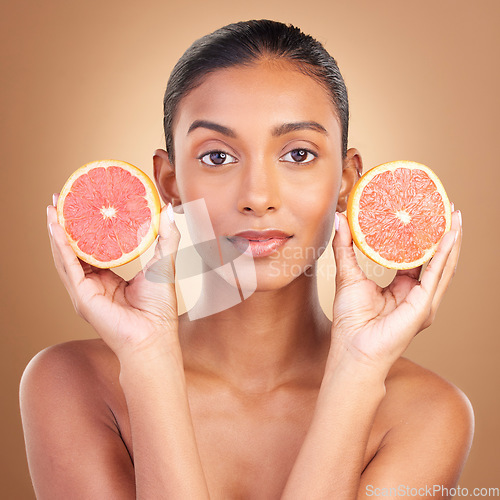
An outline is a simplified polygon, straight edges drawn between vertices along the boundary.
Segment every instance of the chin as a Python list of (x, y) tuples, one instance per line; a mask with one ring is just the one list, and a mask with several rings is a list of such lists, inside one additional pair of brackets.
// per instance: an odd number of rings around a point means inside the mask
[(289, 285), (297, 278), (304, 275), (311, 276), (313, 264), (298, 263), (292, 264), (288, 261), (261, 259), (248, 259), (234, 262), (234, 269), (226, 267), (216, 269), (217, 275), (221, 278), (228, 284), (241, 290), (243, 297), (248, 298), (252, 293), (259, 292), (278, 290), (284, 288)]

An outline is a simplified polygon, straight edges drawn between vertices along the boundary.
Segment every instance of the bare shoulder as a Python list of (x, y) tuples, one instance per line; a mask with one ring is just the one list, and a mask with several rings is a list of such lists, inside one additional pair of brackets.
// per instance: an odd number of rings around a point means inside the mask
[(50, 346), (41, 351), (33, 357), (30, 363), (38, 363), (42, 360), (58, 361), (69, 360), (89, 363), (94, 357), (102, 358), (103, 356), (107, 358), (115, 355), (104, 342), (98, 338), (93, 339), (79, 340), (73, 340)]
[(37, 498), (69, 498), (75, 492), (88, 492), (89, 498), (134, 498), (134, 474), (131, 456), (119, 424), (126, 407), (118, 380), (119, 364), (113, 352), (99, 339), (61, 343), (42, 350), (30, 361), (23, 374), (20, 386), (20, 405), (29, 469)]
[(76, 389), (92, 386), (94, 392), (98, 387), (103, 387), (117, 377), (119, 372), (119, 364), (115, 355), (101, 339), (89, 339), (70, 341), (47, 347), (34, 356), (28, 364), (23, 374), (21, 382), (21, 389), (27, 385), (35, 384), (39, 389), (42, 383), (45, 388), (61, 386), (67, 387), (72, 386)]
[(94, 417), (116, 423), (116, 408), (120, 409), (123, 396), (118, 380), (119, 374), (119, 363), (115, 355), (101, 339), (90, 339), (65, 342), (45, 348), (33, 357), (25, 369), (20, 382), (20, 403), (22, 419), (26, 422), (35, 415), (38, 419), (46, 417), (50, 420), (54, 420), (56, 414), (60, 416), (61, 421), (67, 421), (72, 413), (72, 418), (79, 418), (77, 415), (88, 415), (92, 413)]
[(400, 358), (393, 366), (386, 380), (386, 405), (401, 418), (409, 419), (411, 415), (447, 420), (456, 425), (473, 429), (474, 417), (472, 406), (464, 392), (452, 383), (435, 373), (406, 358)]
[(375, 426), (383, 436), (377, 451), (363, 473), (360, 489), (360, 498), (365, 498), (364, 494), (367, 488), (386, 488), (401, 485), (424, 488), (428, 485), (443, 485), (448, 488), (456, 486), (470, 451), (474, 430), (474, 416), (472, 406), (465, 394), (453, 384), (429, 370), (405, 358), (400, 358), (393, 366), (386, 380), (386, 394), (378, 410), (375, 422)]
[(440, 484), (448, 486), (456, 485), (469, 454), (474, 432), (474, 415), (471, 403), (465, 394), (456, 386), (435, 373), (405, 358), (400, 358), (393, 366), (386, 380), (386, 395), (379, 408), (376, 419), (376, 427), (382, 431), (383, 436), (376, 454), (363, 475), (363, 485), (378, 484), (384, 486), (396, 484)]

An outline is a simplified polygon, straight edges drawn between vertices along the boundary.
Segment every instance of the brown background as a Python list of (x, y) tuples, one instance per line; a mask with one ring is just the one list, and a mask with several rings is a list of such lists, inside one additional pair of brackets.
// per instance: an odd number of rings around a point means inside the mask
[[(434, 324), (414, 341), (407, 354), (411, 359), (435, 371), (462, 388), (472, 401), (476, 417), (476, 439), (459, 485), (470, 488), (500, 486), (499, 376), (498, 279), (498, 211), (499, 167), (497, 158), (500, 73), (498, 66), (500, 12), (498, 1), (382, 0), (350, 1), (293, 0), (240, 2), (218, 0), (191, 2), (148, 0), (141, 2), (47, 0), (43, 1), (3, 0), (0, 16), (2, 101), (1, 168), (3, 237), (1, 265), (2, 375), (1, 497), (21, 499), (34, 498), (26, 464), (18, 404), (18, 385), (23, 369), (34, 354), (51, 344), (95, 336), (90, 327), (77, 317), (54, 269), (45, 227), (46, 207), (72, 171), (89, 161), (106, 158), (126, 159), (152, 175), (152, 152), (164, 144), (162, 125), (162, 98), (168, 75), (176, 60), (193, 40), (226, 23), (253, 18), (269, 18), (296, 24), (319, 39), (336, 58), (347, 82), (351, 105), (351, 144), (362, 151), (366, 169), (394, 159), (410, 159), (430, 165), (443, 181), (450, 198), (463, 213), (464, 237), (459, 268)], [(322, 300), (328, 313), (331, 306), (331, 283), (322, 284)]]

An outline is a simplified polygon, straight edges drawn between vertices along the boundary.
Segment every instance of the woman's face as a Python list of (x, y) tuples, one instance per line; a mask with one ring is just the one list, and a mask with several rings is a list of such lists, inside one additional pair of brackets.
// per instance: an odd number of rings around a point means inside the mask
[[(284, 286), (312, 266), (329, 242), (342, 178), (341, 128), (330, 97), (321, 85), (289, 63), (264, 62), (247, 67), (235, 67), (216, 71), (208, 76), (203, 83), (180, 101), (174, 124), (175, 176), (179, 196), (182, 204), (204, 199), (215, 236), (234, 250), (250, 255), (255, 266), (258, 290), (275, 289)], [(281, 231), (289, 236), (270, 234), (235, 237), (236, 233), (244, 231), (265, 231), (270, 229)], [(208, 221), (191, 221), (191, 225), (203, 232)]]

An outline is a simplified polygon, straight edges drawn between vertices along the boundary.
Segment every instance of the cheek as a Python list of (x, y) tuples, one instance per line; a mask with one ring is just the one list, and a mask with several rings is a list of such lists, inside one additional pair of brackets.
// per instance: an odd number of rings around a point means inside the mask
[(180, 161), (176, 166), (176, 181), (180, 197), (182, 202), (184, 203), (200, 198), (198, 191), (199, 191), (198, 186), (196, 182), (196, 178), (186, 165), (183, 165)]
[(177, 186), (182, 203), (186, 203), (201, 199), (205, 200), (207, 207), (216, 211), (221, 206), (223, 201), (227, 200), (227, 191), (226, 186), (227, 182), (222, 179), (214, 177), (205, 173), (200, 173), (200, 169), (197, 165), (193, 165), (188, 162), (187, 164), (181, 164), (177, 170), (176, 175)]
[(302, 231), (303, 239), (302, 244), (318, 249), (326, 247), (332, 234), (340, 180), (332, 175), (329, 179), (327, 175), (321, 184), (306, 186), (301, 191), (300, 197), (297, 201), (297, 213)]
[[(333, 207), (323, 218), (323, 220), (317, 233), (317, 239), (316, 243), (318, 248), (326, 249), (332, 234), (335, 214), (335, 210)], [(321, 253), (324, 251), (322, 249)]]
[[(213, 190), (207, 189), (206, 183), (197, 181), (196, 172), (180, 162), (176, 165), (176, 178), (177, 186), (182, 205), (185, 221), (189, 234), (189, 236), (193, 244), (200, 244), (206, 242), (213, 242), (217, 231), (216, 224), (218, 211), (222, 211), (222, 203), (220, 203), (220, 191), (218, 198)], [(216, 260), (220, 260), (217, 252), (202, 244), (199, 251), (205, 252), (214, 253)], [(208, 261), (212, 261), (214, 257), (206, 255)], [(218, 250), (214, 242), (215, 250)]]
[[(327, 203), (321, 203), (317, 200), (312, 203), (308, 211), (304, 213), (302, 226), (303, 239), (302, 243), (316, 249), (326, 248), (332, 234), (336, 203), (330, 201)], [(316, 255), (319, 257), (319, 253)]]

